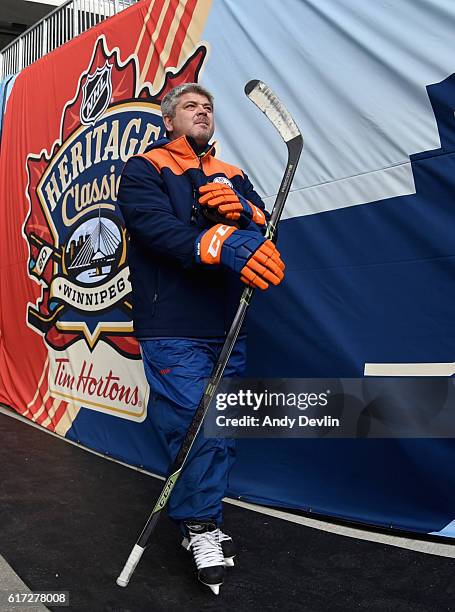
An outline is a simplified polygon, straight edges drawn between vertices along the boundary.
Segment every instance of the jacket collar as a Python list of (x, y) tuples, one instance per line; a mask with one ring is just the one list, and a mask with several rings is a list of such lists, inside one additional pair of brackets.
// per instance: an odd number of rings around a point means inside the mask
[(196, 153), (197, 146), (193, 140), (194, 145), (191, 144), (192, 139), (185, 136), (182, 136), (174, 140), (163, 139), (154, 144), (162, 143), (161, 147), (184, 158), (197, 159), (210, 155), (215, 155), (215, 143), (211, 144), (208, 144), (206, 149), (200, 153)]

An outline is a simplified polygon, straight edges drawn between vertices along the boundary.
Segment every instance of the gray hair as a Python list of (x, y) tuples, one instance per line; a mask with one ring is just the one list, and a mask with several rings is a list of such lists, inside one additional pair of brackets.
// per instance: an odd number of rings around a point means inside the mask
[(210, 102), (213, 109), (214, 101), (213, 95), (206, 89), (197, 83), (183, 83), (183, 84), (176, 86), (165, 95), (161, 103), (161, 112), (163, 117), (168, 116), (172, 118), (175, 116), (175, 111), (179, 98), (186, 93), (195, 93), (206, 97)]

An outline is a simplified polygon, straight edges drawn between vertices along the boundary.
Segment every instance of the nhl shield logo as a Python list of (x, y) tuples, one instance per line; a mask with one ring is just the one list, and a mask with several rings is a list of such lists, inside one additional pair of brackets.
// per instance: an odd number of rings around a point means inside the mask
[(94, 73), (87, 76), (86, 82), (83, 86), (83, 98), (80, 113), (81, 124), (88, 125), (94, 124), (99, 117), (105, 112), (111, 100), (112, 94), (112, 76), (111, 78), (112, 65), (106, 62), (104, 66), (98, 67)]

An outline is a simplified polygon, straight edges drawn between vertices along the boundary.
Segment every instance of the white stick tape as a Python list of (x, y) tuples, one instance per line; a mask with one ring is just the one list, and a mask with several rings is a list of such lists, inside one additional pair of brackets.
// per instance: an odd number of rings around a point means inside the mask
[(120, 586), (125, 587), (128, 585), (130, 578), (142, 555), (145, 549), (136, 544), (133, 548), (127, 560), (123, 569), (116, 582)]

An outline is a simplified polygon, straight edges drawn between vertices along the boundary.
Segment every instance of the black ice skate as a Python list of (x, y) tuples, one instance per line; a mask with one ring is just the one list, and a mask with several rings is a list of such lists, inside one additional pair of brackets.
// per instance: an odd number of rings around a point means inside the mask
[(188, 535), (182, 542), (182, 546), (191, 551), (198, 570), (198, 579), (212, 590), (214, 594), (219, 595), (219, 589), (223, 582), (225, 568), (223, 552), (221, 544), (219, 540), (218, 531), (215, 522), (203, 520), (199, 521), (195, 520), (185, 522)]

